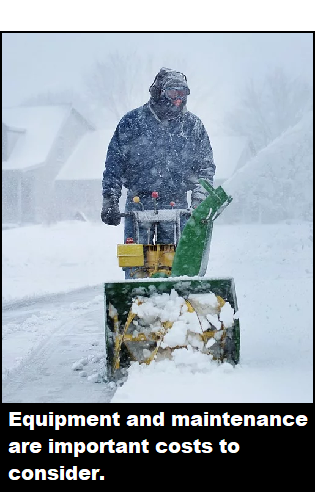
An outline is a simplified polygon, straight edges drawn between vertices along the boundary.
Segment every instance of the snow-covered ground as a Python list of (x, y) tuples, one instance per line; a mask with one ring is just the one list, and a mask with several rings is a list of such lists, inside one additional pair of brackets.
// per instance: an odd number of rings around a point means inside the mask
[[(104, 370), (104, 347), (102, 282), (122, 280), (124, 276), (117, 265), (116, 246), (123, 236), (122, 225), (115, 227), (72, 221), (49, 226), (32, 226), (3, 231), (3, 397), (4, 401), (43, 402), (97, 401), (128, 402), (311, 402), (313, 397), (312, 392), (313, 260), (312, 223), (300, 223), (265, 225), (227, 225), (215, 224), (207, 276), (235, 277), (241, 332), (241, 362), (234, 368), (228, 364), (219, 365), (194, 355), (183, 365), (179, 356), (172, 361), (154, 362), (148, 366), (131, 365), (127, 382), (116, 390), (102, 381)], [(30, 303), (30, 297), (46, 295), (50, 296)], [(85, 288), (81, 291), (71, 292), (76, 288)]]
[(50, 226), (32, 226), (2, 231), (2, 242), (3, 246), (2, 259), (3, 290), (2, 297), (3, 303), (27, 297), (67, 291), (73, 289), (102, 283), (105, 278), (124, 279), (123, 274), (117, 265), (115, 244), (122, 240), (122, 227), (103, 226), (99, 224), (71, 221), (66, 221)]

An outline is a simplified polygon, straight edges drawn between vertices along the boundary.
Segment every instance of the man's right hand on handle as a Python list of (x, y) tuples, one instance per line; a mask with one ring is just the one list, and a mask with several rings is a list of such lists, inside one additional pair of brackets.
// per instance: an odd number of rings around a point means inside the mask
[(112, 197), (109, 198), (103, 197), (103, 204), (101, 214), (101, 218), (102, 222), (108, 225), (112, 225), (115, 226), (119, 225), (121, 221), (121, 217), (120, 213), (119, 204), (118, 200)]

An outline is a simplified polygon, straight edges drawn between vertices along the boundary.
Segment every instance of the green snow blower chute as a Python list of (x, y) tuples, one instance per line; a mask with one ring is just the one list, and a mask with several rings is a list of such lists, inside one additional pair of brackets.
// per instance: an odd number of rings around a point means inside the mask
[[(207, 196), (194, 211), (183, 209), (175, 209), (173, 202), (170, 210), (158, 210), (156, 204), (157, 192), (151, 193), (155, 205), (154, 210), (142, 210), (130, 212), (134, 222), (134, 237), (117, 246), (119, 266), (131, 269), (132, 278), (124, 281), (104, 284), (105, 302), (105, 328), (107, 371), (107, 380), (118, 380), (123, 377), (132, 361), (145, 364), (165, 358), (172, 358), (174, 351), (181, 349), (192, 351), (196, 350), (208, 355), (210, 360), (235, 364), (239, 363), (240, 343), (240, 335), (239, 322), (236, 314), (238, 309), (233, 278), (204, 278), (207, 268), (212, 234), (213, 222), (233, 199), (220, 187), (214, 189), (205, 179), (199, 179), (200, 184), (209, 192)], [(170, 244), (159, 244), (157, 230), (160, 222), (172, 222), (174, 230), (174, 242)], [(153, 244), (139, 244), (139, 226), (147, 227), (148, 233), (153, 227), (155, 240)], [(180, 232), (180, 219), (182, 215), (190, 216), (181, 234)], [(134, 202), (140, 202), (139, 197), (134, 197)]]

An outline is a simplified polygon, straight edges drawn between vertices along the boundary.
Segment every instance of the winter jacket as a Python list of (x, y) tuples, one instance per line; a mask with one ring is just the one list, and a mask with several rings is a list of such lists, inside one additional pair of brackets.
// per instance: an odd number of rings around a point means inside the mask
[(150, 103), (146, 103), (141, 107), (133, 110), (125, 115), (120, 121), (109, 144), (102, 181), (103, 196), (120, 199), (122, 186), (130, 190), (128, 195), (147, 194), (157, 190), (161, 196), (174, 201), (182, 201), (188, 190), (192, 190), (192, 205), (197, 205), (204, 197), (203, 189), (198, 183), (198, 178), (204, 178), (212, 182), (215, 171), (212, 149), (205, 127), (199, 118), (187, 110), (174, 119), (170, 120), (160, 120), (151, 108)]

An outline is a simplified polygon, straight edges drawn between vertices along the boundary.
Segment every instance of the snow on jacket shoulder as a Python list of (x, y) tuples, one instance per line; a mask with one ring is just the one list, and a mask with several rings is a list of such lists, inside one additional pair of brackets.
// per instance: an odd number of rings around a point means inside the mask
[(208, 135), (200, 119), (188, 111), (173, 120), (160, 121), (152, 111), (148, 102), (145, 105), (126, 114), (120, 121), (115, 131), (108, 148), (102, 182), (104, 196), (111, 196), (120, 197), (122, 185), (135, 192), (149, 192), (155, 190), (165, 193), (173, 193), (177, 196), (182, 195), (189, 190), (198, 190), (198, 178), (205, 178), (212, 182), (215, 169), (212, 150)]

